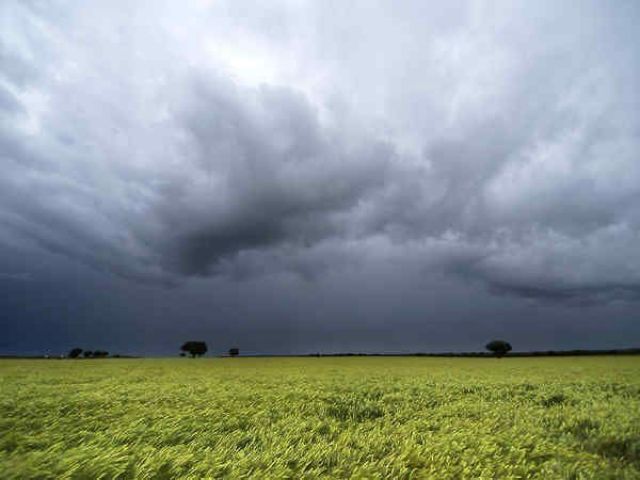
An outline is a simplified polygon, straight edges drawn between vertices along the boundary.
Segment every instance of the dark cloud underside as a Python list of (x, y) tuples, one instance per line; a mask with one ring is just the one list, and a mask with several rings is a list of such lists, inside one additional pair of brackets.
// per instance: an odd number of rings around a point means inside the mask
[(452, 282), (461, 289), (479, 288), (486, 302), (539, 301), (565, 308), (635, 302), (640, 291), (640, 66), (637, 2), (284, 2), (47, 2), (5, 1), (0, 7), (0, 206), (1, 284), (29, 287), (39, 266), (28, 261), (13, 271), (12, 255), (34, 258), (53, 254), (131, 285), (177, 286), (183, 293), (201, 280), (244, 288), (252, 282), (292, 274), (303, 282), (322, 282), (334, 275), (350, 275), (354, 296), (376, 266), (382, 283), (407, 265), (419, 272), (416, 282)]

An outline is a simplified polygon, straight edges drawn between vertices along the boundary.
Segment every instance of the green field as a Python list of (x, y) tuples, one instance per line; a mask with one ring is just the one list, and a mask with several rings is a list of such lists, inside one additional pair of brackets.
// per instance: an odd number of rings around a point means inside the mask
[(502, 479), (517, 478), (572, 479), (640, 479), (640, 357), (595, 357), (478, 359), (409, 357), (178, 359), (47, 360), (0, 360), (0, 479), (194, 478), (364, 478)]

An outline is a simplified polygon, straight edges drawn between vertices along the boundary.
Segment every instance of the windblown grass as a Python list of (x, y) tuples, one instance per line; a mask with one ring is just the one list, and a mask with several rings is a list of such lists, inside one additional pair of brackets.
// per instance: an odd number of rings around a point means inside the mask
[(367, 479), (452, 478), (640, 479), (640, 357), (594, 357), (485, 359), (393, 358), (132, 359), (46, 361), (0, 360), (0, 479), (222, 478), (360, 478)]

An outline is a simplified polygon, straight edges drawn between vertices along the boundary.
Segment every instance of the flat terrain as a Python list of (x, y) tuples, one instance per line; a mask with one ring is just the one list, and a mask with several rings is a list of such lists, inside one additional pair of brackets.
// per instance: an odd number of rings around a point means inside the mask
[(194, 478), (391, 478), (449, 478), (640, 479), (640, 357), (595, 357), (476, 359), (450, 358), (256, 358), (212, 359), (0, 360), (0, 479)]

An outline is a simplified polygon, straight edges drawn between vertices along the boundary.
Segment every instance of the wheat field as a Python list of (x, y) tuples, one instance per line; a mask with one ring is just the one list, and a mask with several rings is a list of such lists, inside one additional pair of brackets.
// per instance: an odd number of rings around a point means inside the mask
[(308, 479), (335, 478), (388, 479), (640, 479), (640, 357), (507, 358), (500, 360), (489, 358), (360, 357), (52, 360), (0, 360), (0, 479), (134, 479), (213, 478)]

